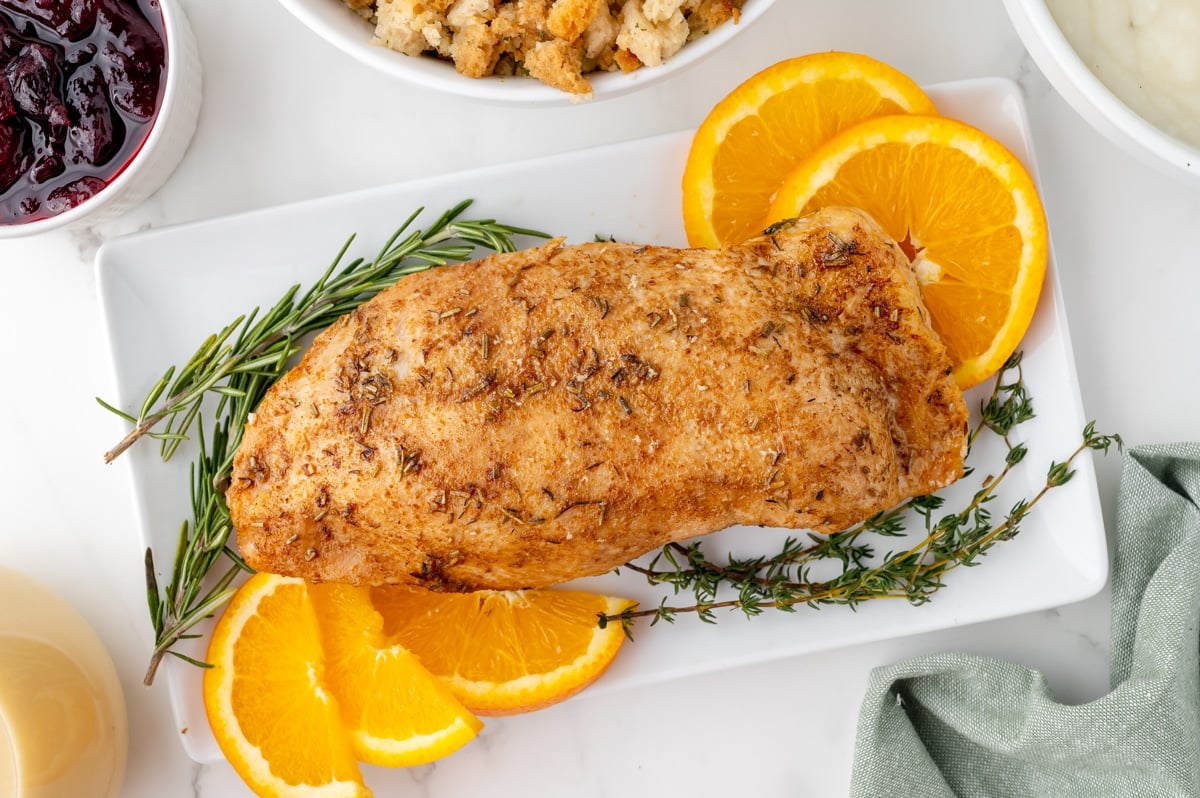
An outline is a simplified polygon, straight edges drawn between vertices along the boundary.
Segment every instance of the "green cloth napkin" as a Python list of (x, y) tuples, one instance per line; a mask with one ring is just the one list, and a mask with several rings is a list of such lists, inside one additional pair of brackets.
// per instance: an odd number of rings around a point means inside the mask
[(1111, 693), (1086, 705), (1068, 706), (1056, 702), (1040, 673), (1011, 663), (961, 654), (939, 653), (873, 671), (860, 715), (851, 788), (853, 798), (905, 797), (956, 798), (1031, 796), (1050, 798), (1167, 798), (1200, 796), (1200, 485), (1200, 443), (1136, 448), (1125, 454), (1118, 500), (1117, 539), (1112, 574), (1112, 616)]

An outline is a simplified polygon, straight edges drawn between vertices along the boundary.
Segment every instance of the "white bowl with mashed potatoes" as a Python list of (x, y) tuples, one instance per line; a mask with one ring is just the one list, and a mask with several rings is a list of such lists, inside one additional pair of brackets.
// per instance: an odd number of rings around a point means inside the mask
[[(518, 105), (556, 105), (616, 97), (656, 83), (689, 67), (749, 28), (775, 0), (526, 0), (506, 4), (493, 0), (449, 0), (432, 3), (409, 0), (279, 0), (283, 6), (320, 37), (371, 68), (426, 88), (475, 100)], [(531, 18), (546, 30), (535, 36), (528, 26)], [(730, 11), (733, 18), (710, 25)], [(574, 70), (575, 61), (582, 59), (581, 70)]]
[(1172, 175), (1200, 178), (1200, 5), (1195, 0), (1004, 0), (1015, 29), (1036, 63), (1067, 102), (1101, 133), (1148, 164)]

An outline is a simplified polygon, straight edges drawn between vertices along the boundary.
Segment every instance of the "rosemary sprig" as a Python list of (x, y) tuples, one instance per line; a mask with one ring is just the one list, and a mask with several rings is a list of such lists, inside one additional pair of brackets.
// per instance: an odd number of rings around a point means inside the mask
[[(302, 295), (300, 284), (294, 285), (263, 315), (258, 308), (233, 320), (219, 332), (209, 337), (182, 367), (170, 366), (144, 399), (135, 417), (98, 398), (99, 404), (130, 422), (132, 430), (104, 456), (109, 463), (146, 435), (159, 441), (162, 460), (168, 460), (194, 433), (200, 451), (191, 468), (192, 518), (183, 523), (170, 580), (164, 592), (159, 590), (152, 550), (145, 552), (148, 607), (157, 638), (144, 683), (151, 684), (162, 658), (169, 653), (198, 665), (205, 665), (173, 649), (176, 643), (191, 636), (189, 630), (229, 600), (238, 571), (250, 570), (227, 542), (232, 529), (224, 494), (245, 423), (269, 388), (284, 374), (304, 335), (322, 329), (406, 275), (474, 257), (478, 248), (501, 252), (514, 251), (514, 235), (548, 237), (544, 233), (486, 220), (459, 219), (472, 201), (465, 200), (444, 213), (425, 229), (411, 227), (424, 208), (411, 214), (372, 260), (356, 259), (341, 265), (355, 237), (347, 241), (323, 275)], [(223, 561), (226, 569), (213, 582), (207, 577)], [(215, 409), (205, 412), (207, 398), (215, 396)], [(203, 415), (213, 418), (207, 436)]]
[[(666, 545), (646, 567), (631, 562), (624, 567), (644, 576), (651, 584), (671, 586), (675, 594), (690, 592), (695, 603), (676, 606), (663, 599), (657, 607), (599, 616), (600, 626), (619, 621), (628, 636), (637, 617), (673, 623), (680, 614), (693, 614), (708, 624), (716, 622), (716, 609), (739, 610), (752, 618), (767, 609), (794, 612), (798, 606), (850, 605), (873, 599), (902, 598), (915, 605), (927, 603), (944, 584), (943, 577), (954, 568), (975, 566), (993, 545), (1016, 536), (1024, 519), (1050, 491), (1069, 482), (1074, 475), (1073, 463), (1085, 450), (1108, 452), (1111, 446), (1123, 446), (1120, 436), (1098, 433), (1093, 422), (1083, 428), (1081, 442), (1065, 460), (1050, 463), (1044, 483), (1033, 496), (1015, 502), (1002, 518), (994, 519), (990, 507), (1007, 475), (1028, 456), (1028, 448), (1010, 439), (1011, 430), (1034, 417), (1033, 405), (1021, 372), (1021, 354), (1017, 352), (997, 375), (991, 395), (981, 404), (981, 418), (967, 438), (972, 447), (985, 430), (1001, 438), (1005, 450), (1003, 463), (996, 475), (986, 476), (963, 509), (934, 518), (946, 502), (940, 495), (918, 496), (844, 531), (827, 535), (809, 534), (807, 544), (789, 537), (777, 554), (744, 559), (728, 557), (723, 565), (709, 559), (699, 543)], [(914, 546), (887, 554), (877, 563), (873, 546), (860, 540), (867, 532), (882, 537), (905, 536), (905, 522), (914, 518), (922, 521), (924, 534)], [(841, 573), (830, 579), (816, 580), (811, 577), (813, 565), (828, 560), (840, 562)]]

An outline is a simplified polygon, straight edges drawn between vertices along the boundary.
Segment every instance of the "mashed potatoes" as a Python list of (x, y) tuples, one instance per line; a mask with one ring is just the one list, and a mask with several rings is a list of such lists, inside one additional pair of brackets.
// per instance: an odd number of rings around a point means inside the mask
[(1084, 62), (1108, 88), (1137, 113), (1169, 134), (1195, 146), (1200, 146), (1200, 43), (1200, 0), (1048, 0), (1047, 5), (1063, 33)]
[(529, 75), (561, 90), (582, 96), (592, 91), (584, 75), (597, 71), (631, 71), (644, 66), (657, 66), (678, 52), (689, 40), (704, 35), (738, 14), (744, 0), (346, 0), (347, 4), (375, 23), (375, 43), (409, 55), (433, 55), (452, 61), (459, 72), (472, 78), (493, 75)]

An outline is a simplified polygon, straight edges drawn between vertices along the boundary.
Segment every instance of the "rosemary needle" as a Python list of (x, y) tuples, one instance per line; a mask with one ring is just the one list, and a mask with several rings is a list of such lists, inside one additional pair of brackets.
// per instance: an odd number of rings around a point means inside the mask
[[(256, 307), (207, 338), (182, 367), (169, 367), (141, 403), (136, 417), (96, 398), (103, 407), (128, 421), (133, 429), (103, 456), (110, 463), (144, 436), (159, 440), (161, 458), (168, 461), (183, 441), (195, 436), (200, 452), (191, 467), (191, 519), (183, 523), (169, 583), (160, 591), (152, 551), (144, 553), (149, 611), (155, 631), (155, 646), (144, 682), (149, 685), (167, 652), (198, 665), (203, 664), (171, 648), (230, 598), (238, 571), (250, 570), (227, 542), (232, 528), (224, 494), (245, 423), (268, 389), (284, 374), (304, 335), (323, 329), (408, 274), (472, 258), (479, 248), (503, 253), (515, 250), (514, 235), (547, 236), (543, 233), (487, 220), (459, 219), (472, 201), (464, 200), (443, 214), (424, 230), (412, 226), (424, 208), (411, 214), (372, 260), (356, 259), (342, 265), (354, 238), (348, 240), (323, 275), (302, 294), (300, 285), (291, 286), (276, 304), (263, 313)], [(207, 432), (205, 418), (206, 398), (216, 398)], [(223, 563), (224, 571), (213, 579), (209, 575)]]

